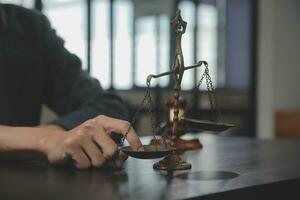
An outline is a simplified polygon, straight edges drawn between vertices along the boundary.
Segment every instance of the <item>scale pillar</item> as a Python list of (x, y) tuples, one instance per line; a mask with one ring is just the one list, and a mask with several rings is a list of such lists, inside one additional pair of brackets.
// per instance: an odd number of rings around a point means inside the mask
[[(175, 83), (173, 96), (174, 98), (174, 112), (172, 129), (171, 136), (171, 146), (175, 148), (175, 141), (177, 137), (178, 133), (179, 123), (179, 101), (181, 85), (181, 81), (183, 76), (184, 70), (184, 63), (181, 46), (181, 36), (185, 33), (187, 22), (183, 21), (180, 15), (180, 11), (177, 11), (174, 19), (172, 22), (173, 27), (175, 31), (176, 37), (175, 57), (174, 61), (173, 68)], [(185, 170), (191, 168), (191, 164), (184, 161), (177, 153), (175, 149), (172, 153), (167, 156), (162, 160), (154, 164), (153, 168), (157, 170)]]

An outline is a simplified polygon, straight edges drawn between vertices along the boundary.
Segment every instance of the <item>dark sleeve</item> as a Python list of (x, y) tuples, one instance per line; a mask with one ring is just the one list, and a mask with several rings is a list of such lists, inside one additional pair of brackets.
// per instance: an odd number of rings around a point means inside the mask
[(68, 130), (77, 126), (87, 120), (101, 114), (116, 118), (127, 119), (128, 113), (123, 101), (119, 97), (114, 94), (103, 91), (100, 84), (96, 79), (92, 78), (86, 73), (81, 70), (81, 62), (78, 57), (68, 51), (64, 47), (64, 43), (62, 39), (56, 35), (55, 31), (52, 29), (48, 20), (45, 16), (42, 16), (43, 36), (43, 50), (42, 54), (45, 73), (45, 79), (44, 100), (47, 106), (49, 107), (58, 114), (59, 118), (51, 123), (58, 125)]

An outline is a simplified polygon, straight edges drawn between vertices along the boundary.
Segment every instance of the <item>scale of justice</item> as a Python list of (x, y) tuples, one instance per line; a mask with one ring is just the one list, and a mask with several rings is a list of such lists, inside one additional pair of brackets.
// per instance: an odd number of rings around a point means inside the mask
[[(234, 126), (233, 125), (220, 122), (221, 113), (217, 106), (213, 85), (209, 74), (208, 63), (205, 61), (200, 61), (197, 63), (190, 66), (184, 66), (184, 61), (181, 44), (182, 35), (185, 33), (187, 24), (182, 18), (180, 14), (180, 10), (178, 10), (175, 17), (171, 23), (175, 33), (176, 44), (175, 47), (175, 53), (172, 70), (170, 71), (155, 75), (152, 74), (147, 77), (146, 83), (147, 87), (146, 94), (131, 121), (129, 127), (120, 142), (120, 150), (129, 156), (139, 159), (153, 159), (162, 158), (164, 159), (154, 164), (153, 167), (156, 170), (164, 170), (168, 171), (177, 170), (184, 170), (191, 169), (192, 165), (181, 158), (179, 154), (184, 150), (200, 149), (202, 146), (199, 139), (188, 140), (184, 140), (179, 137), (191, 130), (202, 131), (204, 130), (217, 132), (226, 130)], [(186, 115), (186, 109), (187, 103), (181, 95), (181, 82), (183, 78), (184, 71), (199, 67), (205, 67), (204, 73), (198, 83), (196, 84), (192, 93), (192, 98), (194, 97), (204, 79), (206, 80), (207, 89), (211, 110), (216, 112), (216, 117), (215, 121), (209, 121), (187, 118)], [(165, 76), (169, 76), (173, 74), (174, 80), (174, 86), (173, 95), (167, 100), (168, 114), (168, 122), (163, 125), (155, 122), (153, 111), (153, 102), (151, 98), (150, 90), (151, 80)], [(143, 107), (146, 101), (148, 104), (148, 109), (150, 116), (153, 134), (153, 137), (149, 145), (143, 145), (144, 150), (140, 151), (136, 150), (132, 150), (130, 146), (123, 147), (123, 144), (126, 137), (136, 120), (142, 107)], [(160, 138), (156, 137), (161, 134)]]

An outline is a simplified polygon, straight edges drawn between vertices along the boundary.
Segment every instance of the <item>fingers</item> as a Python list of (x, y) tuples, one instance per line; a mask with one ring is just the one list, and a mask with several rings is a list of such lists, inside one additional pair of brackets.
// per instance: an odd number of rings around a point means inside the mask
[(87, 134), (85, 135), (87, 136), (82, 137), (80, 141), (80, 144), (82, 148), (89, 158), (91, 163), (94, 167), (101, 167), (105, 162), (106, 161), (101, 151), (97, 145), (95, 143), (91, 137)]
[(108, 134), (106, 134), (104, 128), (100, 126), (95, 134), (93, 134), (93, 138), (96, 143), (101, 147), (104, 159), (107, 160), (111, 159), (117, 153), (118, 149), (118, 147), (116, 143), (112, 140)]
[(82, 169), (86, 169), (90, 167), (91, 165), (91, 163), (87, 156), (86, 156), (82, 150), (78, 150), (72, 157), (72, 159), (76, 162), (75, 165), (77, 168)]
[[(109, 133), (114, 132), (120, 133), (123, 135), (125, 135), (127, 131), (130, 126), (130, 123), (126, 121), (118, 119), (112, 118), (102, 115), (101, 115), (96, 118), (96, 119), (99, 124), (105, 129), (105, 131)], [(126, 137), (126, 138), (133, 150), (138, 150), (142, 148), (142, 144), (139, 138), (133, 128), (131, 127)]]
[(116, 167), (121, 167), (126, 160), (127, 160), (128, 156), (124, 153), (122, 151), (118, 151), (117, 158), (116, 156), (115, 163)]
[(75, 162), (75, 166), (80, 169), (85, 169), (90, 167), (91, 165), (91, 163), (89, 159), (82, 150), (76, 141), (72, 138), (68, 138), (65, 142), (65, 148), (66, 156), (68, 156), (72, 158)]

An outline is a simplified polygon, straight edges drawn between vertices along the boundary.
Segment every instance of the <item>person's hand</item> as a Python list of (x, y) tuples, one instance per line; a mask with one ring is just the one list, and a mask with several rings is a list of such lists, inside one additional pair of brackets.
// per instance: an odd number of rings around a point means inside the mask
[[(95, 167), (100, 167), (107, 163), (108, 161), (113, 160), (118, 168), (120, 167), (127, 158), (123, 152), (119, 151), (117, 145), (110, 136), (113, 131), (124, 135), (129, 127), (130, 126), (129, 122), (122, 120), (112, 118), (102, 115), (99, 116), (85, 122), (79, 126), (67, 132), (60, 131), (61, 134), (48, 134), (46, 138), (43, 138), (43, 145), (44, 151), (50, 163), (55, 164), (60, 164), (71, 158), (76, 163), (74, 163), (77, 168), (84, 169), (94, 166)], [(131, 128), (126, 138), (133, 150), (138, 150), (142, 149), (142, 144), (134, 130)]]

